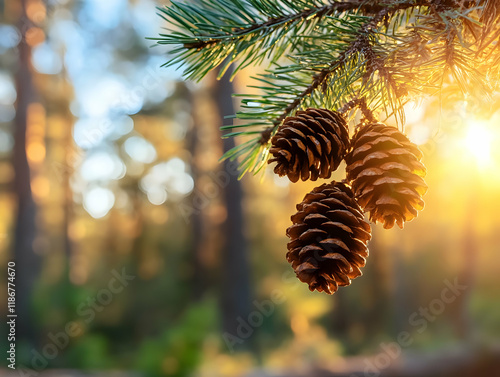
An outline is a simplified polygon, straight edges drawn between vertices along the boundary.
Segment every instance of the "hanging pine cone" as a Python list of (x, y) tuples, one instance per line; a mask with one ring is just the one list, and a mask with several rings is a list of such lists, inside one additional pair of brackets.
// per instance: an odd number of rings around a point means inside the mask
[(297, 111), (296, 116), (286, 118), (271, 141), (272, 145), (270, 152), (273, 156), (268, 163), (277, 162), (274, 172), (281, 176), (287, 175), (292, 182), (297, 182), (300, 178), (304, 181), (308, 179), (314, 181), (320, 178), (329, 178), (332, 172), (336, 170), (347, 152), (349, 145), (349, 136), (346, 121), (339, 113), (325, 109), (316, 109), (310, 108), (304, 111)]
[(396, 222), (402, 229), (405, 221), (410, 221), (417, 216), (417, 211), (423, 209), (424, 205), (422, 198), (428, 188), (423, 179), (426, 173), (426, 169), (420, 161), (422, 154), (418, 147), (396, 128), (378, 123), (371, 123), (359, 128), (351, 140), (352, 149), (346, 157), (347, 169), (347, 179), (352, 182), (352, 187), (358, 202), (365, 212), (370, 212), (370, 221), (381, 222), (386, 229), (392, 228)]
[(371, 238), (371, 230), (369, 225), (365, 220), (361, 209), (354, 199), (351, 189), (343, 183), (333, 182), (318, 187), (306, 195), (301, 203), (297, 205), (298, 212), (291, 217), (293, 225), (287, 229), (287, 235), (291, 240), (288, 244), (287, 260), (292, 266), (301, 281), (309, 284), (309, 289), (332, 294), (336, 292), (339, 286), (349, 285), (352, 279), (361, 275), (360, 267), (365, 266), (365, 259), (368, 255), (367, 243)]

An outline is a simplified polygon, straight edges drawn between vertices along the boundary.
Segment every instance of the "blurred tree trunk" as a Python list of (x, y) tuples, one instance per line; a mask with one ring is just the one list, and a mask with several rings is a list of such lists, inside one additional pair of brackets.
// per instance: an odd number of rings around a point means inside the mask
[[(73, 255), (73, 245), (70, 236), (70, 228), (73, 221), (73, 191), (71, 185), (71, 179), (75, 167), (71, 164), (74, 156), (73, 133), (73, 125), (74, 121), (73, 116), (70, 110), (70, 100), (73, 96), (72, 89), (67, 72), (64, 68), (60, 78), (64, 92), (62, 96), (58, 97), (57, 104), (58, 102), (57, 110), (65, 121), (65, 132), (63, 140), (65, 152), (64, 155), (65, 159), (63, 163), (66, 168), (62, 169), (61, 176), (63, 191), (62, 205), (64, 214), (62, 227), (63, 235), (66, 269), (65, 283), (72, 284), (70, 277), (71, 267), (71, 259)], [(61, 51), (60, 56), (63, 61), (64, 53)], [(67, 309), (72, 310), (71, 304)]]
[[(192, 269), (191, 276), (191, 296), (196, 301), (202, 299), (210, 284), (209, 271), (204, 254), (206, 251), (205, 245), (207, 241), (207, 231), (204, 225), (204, 210), (201, 208), (192, 213), (189, 219), (192, 235), (190, 248), (191, 252), (190, 256)], [(198, 117), (194, 108), (195, 96), (187, 86), (183, 83), (177, 83), (176, 95), (188, 103), (190, 107), (192, 122), (191, 126), (188, 130), (186, 137), (186, 147), (190, 154), (190, 163), (191, 175), (195, 183), (195, 188), (191, 196), (190, 200), (194, 200), (196, 193), (201, 191), (198, 186), (203, 173), (200, 168), (199, 164), (200, 158), (199, 156), (202, 148), (201, 138), (201, 126)]]
[(393, 295), (392, 300), (387, 296), (386, 304), (392, 308), (393, 315), (387, 315), (387, 318), (392, 318), (390, 325), (392, 336), (396, 336), (402, 331), (407, 329), (409, 325), (408, 319), (411, 313), (414, 310), (412, 302), (408, 299), (414, 297), (408, 282), (408, 270), (409, 266), (406, 261), (404, 255), (405, 247), (402, 232), (394, 232), (394, 237), (390, 251), (392, 262), (390, 271), (392, 276)]
[(131, 199), (133, 206), (133, 211), (136, 225), (135, 234), (132, 245), (131, 252), (133, 262), (131, 267), (137, 276), (141, 276), (140, 267), (144, 262), (143, 250), (144, 246), (145, 226), (145, 222), (143, 209), (142, 196), (140, 189), (139, 190), (140, 183), (138, 179), (132, 179), (130, 183), (127, 186), (127, 191)]
[[(203, 257), (204, 247), (204, 243), (206, 240), (206, 234), (203, 217), (203, 210), (194, 211), (190, 218), (191, 232), (193, 236), (191, 240), (191, 254), (193, 270), (192, 273), (192, 295), (195, 300), (200, 300), (204, 295), (208, 287), (209, 283), (207, 267)], [(194, 121), (192, 129), (188, 132), (187, 139), (187, 145), (188, 149), (191, 153), (191, 174), (195, 183), (198, 182), (201, 176), (197, 161), (197, 156), (199, 149), (199, 126), (196, 121), (196, 117), (193, 117)]]
[[(227, 217), (223, 227), (223, 235), (225, 239), (225, 244), (222, 251), (220, 268), (222, 323), (223, 330), (237, 337), (238, 317), (246, 319), (251, 309), (251, 292), (247, 241), (244, 234), (245, 225), (242, 204), (244, 195), (241, 183), (234, 174), (229, 174), (233, 169), (230, 161), (226, 160), (223, 165), (224, 172), (228, 173), (229, 179), (224, 191), (224, 201), (227, 212)], [(221, 80), (216, 82), (214, 86), (214, 97), (217, 104), (221, 126), (223, 122), (223, 117), (227, 115), (233, 115), (235, 112), (232, 100), (233, 86), (229, 79), (230, 74), (226, 74)], [(226, 152), (235, 146), (234, 138), (223, 139), (223, 151)]]
[[(391, 301), (388, 290), (388, 275), (391, 269), (387, 267), (391, 265), (390, 260), (391, 256), (389, 252), (380, 241), (380, 237), (376, 234), (382, 230), (378, 229), (373, 231), (373, 237), (369, 245), (369, 249), (372, 257), (366, 262), (371, 264), (372, 272), (372, 284), (370, 284), (370, 306), (366, 314), (365, 318), (370, 318), (370, 321), (367, 321), (369, 337), (375, 336), (381, 333), (387, 324), (387, 319), (390, 315), (390, 310)], [(397, 249), (398, 244), (394, 245)]]
[(25, 40), (26, 24), (27, 20), (26, 11), (26, 0), (21, 0), (22, 12), (19, 28), (23, 34), (23, 38), (19, 46), (19, 68), (16, 76), (17, 92), (17, 104), (14, 135), (15, 142), (13, 152), (13, 165), (15, 170), (14, 189), (17, 196), (18, 205), (14, 239), (14, 254), (17, 266), (16, 286), (17, 290), (16, 295), (17, 310), (19, 314), (17, 328), (19, 339), (32, 344), (36, 341), (32, 318), (29, 317), (32, 292), (39, 273), (40, 265), (40, 258), (34, 252), (33, 244), (35, 237), (35, 218), (36, 210), (31, 189), (30, 169), (26, 152), (26, 135), (28, 124), (28, 115), (29, 107), (35, 97), (30, 64), (31, 50)]
[(348, 337), (349, 321), (350, 317), (350, 310), (348, 298), (344, 292), (345, 291), (341, 289), (335, 293), (335, 295), (331, 301), (332, 305), (333, 305), (331, 318), (332, 318), (331, 326), (332, 330), (332, 336), (334, 333), (338, 340), (340, 338), (344, 339)]
[[(362, 327), (362, 332), (364, 336), (356, 346), (352, 348), (347, 341), (344, 346), (347, 347), (347, 352), (358, 352), (359, 347), (362, 347), (366, 338), (372, 339), (378, 335), (387, 327), (390, 314), (391, 301), (389, 296), (387, 280), (389, 254), (384, 246), (377, 237), (377, 229), (372, 227), (373, 236), (368, 245), (370, 255), (367, 260), (367, 264), (363, 271), (365, 281), (368, 282), (367, 286), (355, 296), (351, 293), (347, 292), (347, 289), (341, 288), (334, 295), (332, 301), (333, 305), (330, 324), (333, 336), (337, 338), (348, 339), (352, 337), (352, 333), (357, 331), (356, 328)], [(370, 318), (369, 322), (365, 318)]]

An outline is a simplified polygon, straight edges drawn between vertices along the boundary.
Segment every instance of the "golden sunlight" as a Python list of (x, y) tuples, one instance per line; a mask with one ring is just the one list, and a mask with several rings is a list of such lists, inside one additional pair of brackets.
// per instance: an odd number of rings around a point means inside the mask
[(469, 123), (469, 124), (465, 138), (465, 145), (471, 155), (475, 158), (478, 165), (482, 167), (490, 164), (491, 160), (491, 147), (492, 133), (485, 122), (477, 121), (473, 121)]

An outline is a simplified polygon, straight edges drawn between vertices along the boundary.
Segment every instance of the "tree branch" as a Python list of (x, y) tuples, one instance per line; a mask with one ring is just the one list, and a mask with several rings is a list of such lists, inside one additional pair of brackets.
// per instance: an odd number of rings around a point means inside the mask
[(374, 115), (372, 111), (368, 108), (365, 97), (361, 97), (363, 98), (357, 98), (350, 101), (345, 104), (339, 111), (342, 115), (346, 113), (355, 107), (358, 107), (361, 111), (366, 120), (367, 120), (372, 123), (378, 122)]
[[(233, 42), (244, 37), (249, 34), (258, 30), (271, 28), (298, 20), (305, 20), (320, 19), (338, 12), (338, 13), (357, 10), (366, 15), (377, 14), (383, 11), (387, 11), (394, 12), (398, 10), (406, 9), (411, 7), (431, 5), (431, 0), (408, 0), (401, 3), (394, 4), (391, 2), (386, 3), (383, 1), (378, 4), (371, 4), (366, 2), (366, 0), (351, 0), (353, 1), (333, 2), (323, 7), (313, 8), (294, 14), (276, 18), (271, 18), (264, 22), (255, 24), (247, 28), (241, 29), (234, 29), (232, 35), (228, 38)], [(201, 50), (219, 43), (223, 39), (219, 38), (205, 39), (190, 43), (185, 43), (183, 46), (187, 49), (192, 49)]]
[[(268, 143), (274, 130), (279, 126), (288, 115), (299, 107), (304, 99), (324, 84), (331, 75), (344, 64), (352, 53), (365, 51), (372, 52), (367, 39), (366, 34), (370, 33), (389, 13), (402, 9), (403, 2), (392, 7), (382, 7), (372, 18), (372, 19), (363, 25), (358, 32), (358, 37), (346, 47), (344, 51), (340, 53), (339, 57), (331, 63), (329, 67), (324, 69), (314, 76), (310, 85), (292, 102), (288, 105), (280, 116), (273, 121), (273, 126), (262, 131), (259, 143), (263, 145)], [(369, 57), (369, 65), (375, 65), (375, 58)], [(417, 6), (414, 3), (411, 7)], [(338, 4), (345, 4), (343, 3), (335, 3)]]

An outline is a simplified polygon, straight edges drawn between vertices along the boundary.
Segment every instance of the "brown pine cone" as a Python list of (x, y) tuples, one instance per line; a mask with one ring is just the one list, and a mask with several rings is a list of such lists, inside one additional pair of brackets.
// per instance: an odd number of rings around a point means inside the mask
[(277, 162), (274, 172), (280, 176), (287, 175), (291, 182), (296, 182), (301, 178), (304, 182), (308, 179), (314, 181), (320, 178), (329, 178), (339, 165), (345, 156), (349, 147), (349, 135), (346, 121), (339, 113), (325, 109), (316, 109), (310, 108), (304, 111), (298, 111), (294, 117), (287, 117), (271, 141), (272, 145), (270, 152), (273, 156), (268, 163)]
[(428, 189), (423, 179), (427, 171), (421, 162), (422, 154), (418, 147), (396, 128), (379, 123), (372, 123), (360, 127), (351, 140), (352, 149), (346, 157), (347, 169), (347, 179), (352, 182), (352, 186), (356, 199), (365, 212), (370, 212), (370, 221), (381, 222), (386, 229), (391, 229), (396, 222), (402, 229), (405, 221), (410, 221), (417, 216), (417, 211), (424, 208), (422, 197)]
[(368, 255), (367, 243), (371, 238), (371, 231), (370, 226), (365, 220), (361, 209), (354, 199), (351, 189), (343, 183), (333, 182), (317, 187), (306, 195), (301, 203), (297, 205), (298, 212), (291, 217), (293, 225), (287, 229), (287, 235), (291, 240), (288, 244), (287, 260), (292, 266), (300, 280), (308, 284), (311, 291), (317, 290), (332, 294), (336, 292), (339, 286), (345, 286), (350, 284), (351, 280), (361, 275), (360, 267), (364, 267), (365, 259)]

